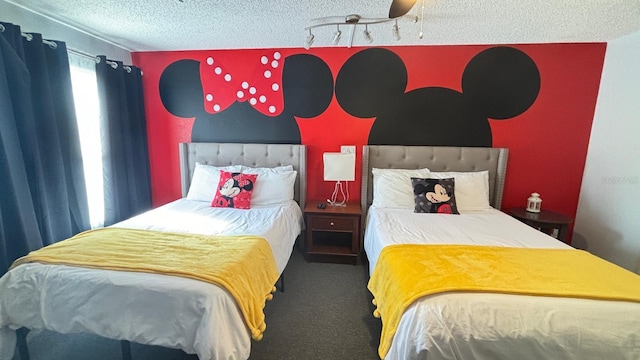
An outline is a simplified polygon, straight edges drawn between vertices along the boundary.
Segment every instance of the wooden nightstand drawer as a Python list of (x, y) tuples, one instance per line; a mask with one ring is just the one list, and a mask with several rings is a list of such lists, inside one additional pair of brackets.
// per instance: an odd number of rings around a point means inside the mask
[(353, 231), (354, 227), (354, 220), (349, 218), (323, 217), (315, 216), (310, 218), (310, 224), (307, 225), (313, 230), (338, 231)]

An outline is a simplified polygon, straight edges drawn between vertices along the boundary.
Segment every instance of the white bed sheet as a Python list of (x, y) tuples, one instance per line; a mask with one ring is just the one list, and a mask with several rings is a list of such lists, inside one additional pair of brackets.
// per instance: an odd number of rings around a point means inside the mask
[[(12, 270), (0, 279), (0, 359), (11, 359), (15, 346), (15, 329), (22, 326), (32, 329), (46, 329), (63, 333), (88, 332), (114, 339), (124, 339), (140, 343), (181, 349), (188, 353), (197, 354), (200, 359), (247, 359), (250, 353), (251, 341), (250, 334), (232, 297), (223, 288), (205, 282), (179, 277), (145, 273), (89, 269), (66, 266), (33, 263), (22, 265)], [(217, 235), (231, 235), (252, 234), (264, 237), (270, 244), (280, 273), (284, 270), (292, 251), (295, 240), (302, 228), (302, 211), (295, 201), (279, 206), (256, 207), (249, 210), (242, 210), (210, 207), (208, 203), (180, 199), (173, 202), (114, 225), (120, 227)]]
[[(385, 360), (449, 359), (640, 359), (640, 303), (515, 295), (459, 292), (435, 295), (422, 298), (406, 309)], [(569, 246), (516, 220), (497, 210), (462, 212), (462, 216), (431, 214), (414, 214), (412, 210), (371, 208), (368, 213), (365, 235), (365, 250), (370, 263), (370, 271), (374, 268), (381, 250), (387, 245), (411, 243), (438, 244), (459, 244), (540, 248), (565, 248)]]

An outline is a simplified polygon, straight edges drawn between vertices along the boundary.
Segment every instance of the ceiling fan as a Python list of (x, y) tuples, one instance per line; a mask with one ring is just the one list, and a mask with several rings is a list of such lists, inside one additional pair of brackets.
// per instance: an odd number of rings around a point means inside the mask
[(389, 12), (389, 18), (396, 18), (404, 15), (408, 13), (418, 0), (393, 0)]

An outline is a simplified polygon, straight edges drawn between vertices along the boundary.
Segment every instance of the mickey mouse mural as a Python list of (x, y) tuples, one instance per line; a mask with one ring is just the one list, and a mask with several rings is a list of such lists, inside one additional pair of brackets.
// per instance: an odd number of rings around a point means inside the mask
[(284, 58), (278, 50), (265, 50), (253, 63), (236, 73), (230, 70), (239, 65), (226, 66), (212, 53), (203, 52), (200, 60), (184, 59), (173, 62), (163, 70), (159, 83), (160, 97), (165, 108), (173, 115), (186, 118), (195, 118), (191, 138), (193, 142), (281, 143), (301, 143), (300, 131), (294, 116), (305, 118), (315, 117), (324, 112), (333, 97), (333, 77), (329, 68), (324, 61), (314, 55), (302, 54), (292, 55)]
[(462, 92), (442, 87), (425, 87), (406, 92), (407, 80), (407, 70), (401, 58), (391, 51), (380, 48), (367, 49), (355, 54), (344, 63), (336, 79), (335, 92), (339, 104), (348, 113), (359, 118), (375, 118), (368, 139), (369, 144), (386, 145), (482, 146), (492, 147), (492, 134), (488, 118), (499, 120), (512, 118), (526, 111), (535, 101), (540, 90), (540, 74), (534, 61), (522, 51), (506, 46), (488, 48), (474, 56), (467, 65), (462, 75)]

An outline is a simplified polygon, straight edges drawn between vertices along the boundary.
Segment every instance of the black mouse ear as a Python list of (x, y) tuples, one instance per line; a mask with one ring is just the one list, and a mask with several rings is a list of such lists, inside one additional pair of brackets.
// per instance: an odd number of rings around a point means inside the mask
[(394, 99), (404, 94), (407, 84), (407, 70), (401, 58), (391, 51), (380, 48), (374, 48), (361, 51), (350, 57), (341, 68), (336, 79), (336, 97), (340, 105), (345, 111), (354, 116), (364, 118), (370, 118), (378, 115), (380, 106), (385, 107)]
[(286, 57), (284, 64), (282, 79), (282, 85), (285, 107), (285, 111), (290, 114), (305, 118), (315, 117), (323, 113), (329, 105), (333, 96), (333, 77), (330, 69), (326, 63), (317, 56), (306, 54), (298, 54)]
[(534, 61), (522, 51), (511, 47), (501, 46), (487, 49), (479, 53), (467, 64), (462, 77), (462, 86), (464, 97), (468, 101), (485, 116), (495, 119), (507, 119), (519, 115), (528, 109), (535, 101), (540, 89), (540, 74)]
[(426, 192), (426, 188), (425, 185), (421, 184), (416, 184), (414, 187), (414, 195), (418, 195)]
[(166, 67), (161, 75), (159, 82), (159, 91), (162, 102), (166, 109), (172, 114), (181, 117), (193, 117), (200, 114), (204, 111), (204, 105), (202, 85), (200, 77), (200, 62), (193, 60), (179, 60)]

